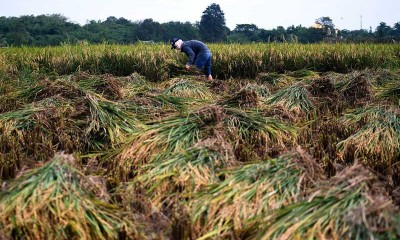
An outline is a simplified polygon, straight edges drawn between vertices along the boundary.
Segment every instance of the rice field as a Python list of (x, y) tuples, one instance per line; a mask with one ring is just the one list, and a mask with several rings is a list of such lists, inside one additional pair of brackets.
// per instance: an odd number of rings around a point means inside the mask
[(234, 45), (212, 44), (215, 80), (207, 81), (197, 72), (184, 70), (185, 56), (171, 51), (168, 45), (122, 45), (96, 45), (0, 49), (0, 239), (400, 239), (400, 45), (340, 44), (303, 45), (299, 44), (254, 44)]

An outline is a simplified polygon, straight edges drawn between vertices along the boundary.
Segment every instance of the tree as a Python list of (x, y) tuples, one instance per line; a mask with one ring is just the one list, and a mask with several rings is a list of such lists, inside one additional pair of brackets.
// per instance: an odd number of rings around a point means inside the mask
[(23, 16), (20, 18), (12, 17), (10, 23), (10, 30), (8, 34), (6, 36), (6, 42), (10, 43), (10, 44), (18, 46), (25, 45), (29, 45), (31, 38), (30, 34), (27, 30), (26, 28), (27, 22), (27, 16)]
[(394, 24), (393, 30), (398, 34), (400, 34), (400, 22), (398, 22)]
[(379, 26), (376, 29), (376, 34), (378, 38), (382, 40), (385, 36), (387, 36), (389, 32), (391, 29), (392, 28), (385, 23), (386, 22), (381, 22)]
[(218, 4), (213, 3), (209, 6), (206, 9), (203, 13), (199, 26), (199, 32), (202, 39), (207, 42), (218, 42), (225, 41), (227, 36), (225, 18), (223, 12)]
[(178, 37), (185, 40), (195, 39), (199, 39), (199, 34), (197, 26), (194, 25), (189, 22), (184, 23), (178, 22), (174, 22), (170, 21), (172, 22), (164, 23), (162, 24), (165, 30), (165, 34), (163, 37), (164, 40), (170, 39), (173, 37)]
[(295, 27), (294, 24), (286, 29), (287, 41), (294, 42), (308, 43), (307, 42), (307, 35), (309, 31), (309, 29), (301, 26), (301, 25)]
[(235, 33), (241, 33), (245, 35), (248, 41), (257, 41), (259, 40), (259, 36), (258, 35), (260, 32), (259, 28), (254, 24), (237, 24), (236, 28), (232, 31)]
[(136, 30), (136, 35), (139, 41), (152, 41), (157, 42), (162, 41), (162, 37), (164, 34), (164, 30), (163, 26), (159, 23), (154, 21), (150, 18), (151, 19), (146, 19), (141, 22)]
[(400, 22), (398, 22), (394, 24), (392, 32), (393, 32), (393, 37), (396, 41), (400, 41)]
[(230, 43), (245, 43), (249, 42), (249, 40), (244, 33), (240, 32), (234, 32), (227, 37), (227, 41)]
[(340, 33), (341, 41), (350, 42), (362, 43), (373, 42), (374, 40), (373, 34), (368, 31), (363, 29), (361, 30), (355, 30), (351, 31), (344, 29), (340, 31)]
[(135, 35), (134, 34), (134, 30), (135, 30), (137, 25), (136, 25), (132, 23), (128, 20), (124, 18), (120, 18), (118, 19), (113, 16), (109, 16), (105, 22), (99, 23), (99, 25), (103, 30), (105, 34), (104, 37), (107, 42), (116, 43), (132, 43), (137, 41), (137, 39)]
[(329, 17), (321, 17), (317, 19), (316, 19), (315, 23), (321, 25), (323, 28), (325, 32), (328, 36), (334, 33), (335, 31), (335, 25), (333, 23), (332, 19)]

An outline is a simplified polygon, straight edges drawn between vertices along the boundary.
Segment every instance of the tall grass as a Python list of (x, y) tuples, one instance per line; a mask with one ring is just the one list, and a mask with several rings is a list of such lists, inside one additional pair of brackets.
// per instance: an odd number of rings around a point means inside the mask
[[(310, 69), (318, 71), (330, 71), (347, 72), (354, 69), (377, 68), (394, 68), (400, 66), (400, 61), (397, 56), (400, 46), (393, 44), (389, 45), (365, 44), (283, 44), (271, 43), (265, 44), (259, 43), (257, 44), (209, 44), (210, 48), (213, 53), (213, 72), (218, 78), (241, 77), (253, 77), (262, 72), (276, 72), (293, 71), (303, 69)], [(80, 70), (89, 71), (97, 73), (110, 73), (116, 75), (128, 75), (133, 72), (137, 72), (154, 81), (167, 78), (173, 75), (174, 68), (178, 64), (183, 65), (186, 57), (182, 54), (172, 51), (167, 44), (146, 45), (142, 44), (132, 45), (122, 45), (103, 44), (86, 46), (74, 45), (66, 45), (58, 47), (47, 47), (43, 48), (29, 47), (0, 49), (0, 72), (16, 72), (26, 70), (32, 71), (37, 70), (53, 71), (63, 75)], [(171, 61), (177, 63), (171, 68)]]

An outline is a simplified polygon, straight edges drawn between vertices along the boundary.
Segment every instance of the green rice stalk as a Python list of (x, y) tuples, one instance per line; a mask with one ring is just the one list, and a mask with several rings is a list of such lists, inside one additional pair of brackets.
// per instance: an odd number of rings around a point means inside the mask
[(125, 143), (111, 153), (107, 154), (104, 160), (107, 161), (111, 160), (113, 169), (117, 171), (119, 176), (126, 178), (136, 169), (142, 165), (153, 161), (154, 157), (162, 153), (166, 157), (176, 152), (187, 149), (200, 140), (204, 136), (212, 135), (218, 132), (226, 132), (230, 134), (235, 142), (240, 140), (259, 143), (264, 152), (272, 148), (279, 146), (283, 148), (287, 139), (291, 139), (295, 133), (295, 129), (280, 122), (272, 118), (265, 118), (261, 115), (254, 112), (245, 112), (235, 109), (224, 109), (220, 107), (211, 105), (189, 113), (185, 116), (172, 116), (160, 122), (153, 123), (146, 128), (131, 134)]
[(199, 104), (197, 101), (191, 98), (177, 97), (177, 96), (162, 94), (157, 95), (153, 96), (153, 99), (154, 103), (164, 108), (171, 108), (175, 109), (180, 112), (184, 112), (187, 110), (189, 106), (195, 106)]
[(42, 112), (45, 111), (45, 107), (40, 107), (29, 106), (27, 108), (15, 111), (8, 112), (1, 114), (0, 115), (0, 124), (11, 123), (11, 128), (7, 128), (9, 132), (16, 130), (26, 130), (32, 127), (37, 123), (37, 119), (34, 118), (34, 114)]
[(370, 76), (364, 72), (360, 71), (354, 71), (350, 73), (343, 75), (338, 75), (343, 77), (339, 78), (335, 81), (334, 82), (335, 88), (339, 90), (344, 92), (345, 91), (355, 88), (357, 83), (362, 80), (366, 80), (369, 84), (372, 79), (371, 80), (371, 76)]

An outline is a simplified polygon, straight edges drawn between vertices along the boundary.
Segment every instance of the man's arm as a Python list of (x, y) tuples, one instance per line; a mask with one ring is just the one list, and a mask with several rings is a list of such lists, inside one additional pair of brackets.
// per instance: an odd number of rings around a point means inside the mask
[(190, 66), (194, 64), (195, 54), (194, 52), (190, 47), (186, 46), (182, 48), (182, 50), (189, 58), (186, 64), (186, 66)]

